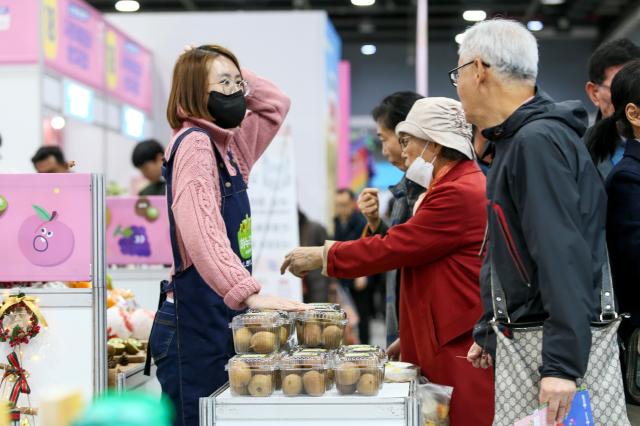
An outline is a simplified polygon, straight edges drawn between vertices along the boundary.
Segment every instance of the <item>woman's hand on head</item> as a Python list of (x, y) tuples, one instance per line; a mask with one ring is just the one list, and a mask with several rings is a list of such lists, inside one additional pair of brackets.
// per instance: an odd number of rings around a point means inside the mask
[(256, 293), (246, 298), (245, 303), (249, 308), (256, 309), (281, 310), (286, 311), (300, 311), (307, 310), (308, 306), (303, 303), (289, 300), (276, 296), (263, 295)]

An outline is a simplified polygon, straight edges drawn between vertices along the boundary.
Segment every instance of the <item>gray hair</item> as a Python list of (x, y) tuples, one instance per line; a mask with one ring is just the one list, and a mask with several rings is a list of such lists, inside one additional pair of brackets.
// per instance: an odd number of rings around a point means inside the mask
[(489, 64), (493, 70), (504, 78), (535, 84), (538, 72), (538, 49), (537, 42), (533, 34), (520, 23), (515, 21), (502, 19), (495, 19), (477, 23), (465, 31), (458, 53), (463, 63), (479, 58)]

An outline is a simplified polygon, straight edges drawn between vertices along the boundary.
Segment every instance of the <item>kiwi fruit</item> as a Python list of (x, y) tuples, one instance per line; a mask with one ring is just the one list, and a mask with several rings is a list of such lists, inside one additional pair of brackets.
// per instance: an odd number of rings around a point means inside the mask
[(281, 326), (279, 330), (279, 335), (280, 345), (283, 346), (286, 344), (289, 336), (288, 327), (288, 325), (284, 325), (286, 326)]
[(232, 364), (229, 373), (229, 380), (232, 386), (237, 387), (243, 386), (247, 386), (251, 380), (252, 374), (250, 366), (246, 363), (242, 361), (237, 361)]
[(146, 217), (147, 211), (147, 210), (151, 205), (149, 200), (145, 197), (140, 197), (137, 201), (135, 205), (135, 211), (136, 215), (143, 217)]
[(362, 375), (359, 380), (357, 385), (357, 389), (358, 393), (368, 396), (376, 395), (379, 389), (378, 384), (378, 380), (377, 376), (373, 374), (368, 373)]
[(345, 362), (335, 371), (336, 377), (336, 382), (338, 385), (347, 386), (356, 384), (360, 378), (361, 374), (359, 369), (356, 364), (349, 362)]
[(315, 323), (307, 323), (304, 327), (304, 343), (306, 346), (315, 347), (319, 346), (321, 344), (322, 332), (319, 324)]
[(237, 353), (244, 353), (248, 352), (251, 344), (252, 332), (248, 328), (245, 327), (237, 329), (234, 333), (234, 337), (235, 347)]
[(250, 340), (250, 347), (255, 353), (262, 354), (268, 354), (273, 352), (277, 350), (276, 337), (274, 333), (265, 331), (261, 331), (253, 335)]
[(308, 395), (313, 396), (322, 396), (325, 391), (325, 377), (324, 373), (312, 370), (305, 373), (302, 379), (305, 391)]
[(130, 355), (136, 355), (140, 350), (140, 349), (139, 345), (135, 342), (131, 340), (127, 340), (124, 344), (126, 353)]
[(301, 377), (297, 374), (288, 374), (284, 379), (282, 383), (282, 389), (284, 394), (288, 396), (292, 396), (299, 395), (302, 391), (303, 385), (303, 381)]
[(339, 327), (335, 325), (329, 325), (323, 330), (322, 335), (323, 340), (325, 348), (330, 349), (337, 349), (340, 345), (342, 341), (343, 335), (343, 330)]
[(271, 375), (258, 374), (254, 376), (249, 383), (248, 390), (251, 395), (255, 397), (267, 397), (271, 395), (273, 391), (273, 386), (272, 379)]
[(244, 386), (236, 386), (232, 385), (230, 386), (232, 394), (238, 396), (243, 396), (248, 395), (248, 390), (246, 385)]
[(122, 343), (111, 343), (113, 344), (109, 344), (114, 348), (113, 351), (114, 355), (119, 356), (117, 355), (122, 355), (125, 351), (125, 345)]
[(115, 355), (115, 347), (111, 344), (107, 344), (107, 352), (109, 356), (111, 356)]
[(302, 322), (298, 321), (297, 321), (295, 326), (296, 330), (297, 337), (299, 342), (303, 342), (304, 341), (303, 336), (304, 329), (304, 325)]
[(343, 395), (350, 395), (355, 393), (356, 391), (356, 384), (350, 385), (343, 385), (337, 384), (336, 387), (339, 393)]

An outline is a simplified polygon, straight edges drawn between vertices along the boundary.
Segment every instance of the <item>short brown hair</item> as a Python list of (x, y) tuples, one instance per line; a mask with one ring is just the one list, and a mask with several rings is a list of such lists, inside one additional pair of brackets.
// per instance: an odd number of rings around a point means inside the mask
[(200, 118), (208, 120), (213, 120), (207, 108), (208, 94), (208, 74), (211, 61), (217, 57), (224, 56), (231, 60), (240, 70), (240, 63), (234, 54), (226, 48), (215, 45), (204, 45), (197, 48), (192, 49), (180, 55), (174, 67), (171, 90), (167, 108), (167, 118), (171, 127), (175, 129), (180, 128), (186, 116)]

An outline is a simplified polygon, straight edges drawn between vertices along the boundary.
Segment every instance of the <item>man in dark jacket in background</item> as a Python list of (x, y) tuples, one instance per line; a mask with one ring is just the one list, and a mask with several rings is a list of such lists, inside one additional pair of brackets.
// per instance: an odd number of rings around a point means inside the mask
[[(541, 404), (549, 403), (549, 421), (563, 421), (576, 391), (576, 380), (585, 375), (591, 346), (590, 321), (596, 320), (604, 259), (606, 200), (603, 184), (581, 138), (587, 128), (587, 113), (578, 101), (557, 103), (536, 88), (538, 53), (535, 37), (520, 23), (503, 20), (491, 20), (477, 24), (467, 31), (460, 47), (458, 67), (450, 73), (451, 82), (456, 86), (468, 120), (483, 130), (483, 134), (494, 147), (493, 161), (487, 178), (488, 214), (488, 249), (481, 275), (481, 289), (485, 312), (474, 332), (476, 343), (469, 351), (468, 359), (477, 366), (489, 367), (492, 357), (483, 355), (481, 346), (491, 352), (496, 340), (487, 324), (494, 317), (493, 304), (504, 303), (511, 322), (543, 321), (542, 363), (539, 400)], [(501, 282), (505, 296), (492, 299), (491, 279)]]
[[(367, 222), (363, 215), (358, 212), (356, 206), (356, 195), (349, 189), (344, 188), (337, 190), (335, 198), (334, 241), (350, 241), (359, 239), (362, 235)], [(373, 294), (369, 285), (367, 277), (361, 277), (354, 280), (340, 280), (341, 284), (349, 291), (355, 303), (359, 318), (358, 328), (359, 334), (360, 343), (368, 343), (370, 334), (370, 322), (373, 315)]]
[[(328, 302), (329, 278), (322, 275), (321, 270), (313, 270), (303, 277), (303, 299), (305, 303), (323, 303)], [(324, 226), (311, 220), (298, 208), (299, 226), (300, 246), (305, 247), (323, 245), (329, 239), (327, 231)]]

